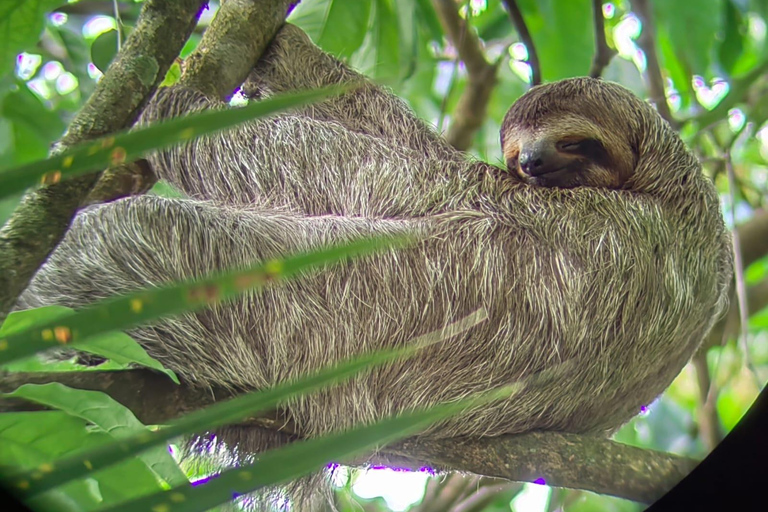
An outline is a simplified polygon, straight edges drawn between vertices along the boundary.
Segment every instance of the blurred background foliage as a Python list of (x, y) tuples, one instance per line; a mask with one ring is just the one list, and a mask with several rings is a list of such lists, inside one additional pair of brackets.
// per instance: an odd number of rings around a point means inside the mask
[[(728, 225), (745, 223), (764, 210), (768, 183), (768, 40), (766, 36), (768, 0), (617, 0), (601, 5), (608, 47), (618, 52), (601, 75), (626, 86), (642, 97), (653, 97), (653, 72), (659, 73), (670, 119), (718, 185)], [(0, 167), (44, 158), (89, 94), (135, 22), (142, 2), (127, 1), (3, 0), (0, 11), (0, 57)], [(429, 0), (303, 0), (289, 18), (304, 29), (316, 43), (365, 74), (389, 86), (423, 118), (444, 132), (451, 126), (452, 116), (469, 76)], [(688, 364), (669, 390), (617, 433), (615, 439), (632, 445), (701, 458), (739, 421), (768, 376), (768, 312), (758, 300), (740, 342), (732, 332), (700, 354), (698, 365)], [(412, 473), (387, 470), (351, 471), (341, 468), (336, 473), (340, 511), (434, 510), (471, 511), (637, 511), (643, 506), (627, 501), (579, 491), (551, 489), (542, 483), (525, 485), (471, 477), (431, 477), (429, 472)], [(455, 6), (469, 29), (478, 36), (486, 61), (500, 64), (485, 120), (473, 137), (470, 152), (478, 158), (501, 165), (498, 137), (500, 122), (510, 104), (530, 87), (529, 48), (522, 42), (501, 0), (460, 0)], [(519, 0), (518, 4), (531, 34), (545, 81), (588, 74), (595, 50), (591, 0)], [(745, 270), (745, 286), (766, 289), (768, 258), (764, 255)], [(211, 1), (181, 57), (192, 51), (218, 6)], [(6, 220), (19, 198), (0, 201), (0, 221)], [(205, 467), (187, 467), (192, 478), (204, 477)], [(166, 80), (172, 83), (179, 70), (175, 66)], [(161, 182), (154, 193), (166, 193)]]

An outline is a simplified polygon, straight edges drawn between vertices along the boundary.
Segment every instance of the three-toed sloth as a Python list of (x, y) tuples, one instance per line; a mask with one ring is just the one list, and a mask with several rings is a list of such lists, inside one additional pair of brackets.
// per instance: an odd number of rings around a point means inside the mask
[[(261, 389), (357, 354), (397, 346), (484, 307), (489, 318), (471, 329), (419, 352), (415, 357), (374, 370), (347, 383), (292, 401), (284, 410), (302, 436), (313, 436), (512, 383), (568, 361), (568, 372), (561, 378), (527, 387), (524, 392), (443, 422), (421, 435), (437, 437), (502, 435), (537, 430), (589, 433), (613, 432), (665, 389), (684, 366), (724, 308), (731, 275), (730, 237), (721, 218), (717, 193), (679, 137), (653, 108), (619, 85), (581, 77), (536, 87), (515, 102), (503, 122), (501, 138), (507, 170), (473, 160), (450, 147), (393, 95), (372, 84), (314, 46), (301, 31), (288, 25), (279, 33), (243, 89), (253, 97), (344, 82), (360, 85), (345, 95), (154, 154), (149, 160), (156, 174), (185, 192), (190, 198), (133, 197), (82, 210), (65, 238), (19, 301), (20, 309), (56, 303), (76, 308), (106, 297), (366, 235), (416, 233), (421, 239), (415, 246), (350, 261), (200, 312), (180, 315), (129, 331), (150, 353), (193, 385)], [(143, 123), (223, 104), (192, 90), (173, 87), (160, 90), (144, 112)]]

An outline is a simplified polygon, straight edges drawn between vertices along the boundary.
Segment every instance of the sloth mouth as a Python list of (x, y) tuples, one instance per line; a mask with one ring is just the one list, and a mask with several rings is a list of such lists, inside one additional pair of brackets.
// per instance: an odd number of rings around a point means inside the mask
[(579, 177), (583, 166), (570, 164), (550, 170), (545, 173), (539, 174), (535, 176), (527, 175), (523, 175), (524, 181), (529, 184), (543, 187), (572, 188), (579, 185)]

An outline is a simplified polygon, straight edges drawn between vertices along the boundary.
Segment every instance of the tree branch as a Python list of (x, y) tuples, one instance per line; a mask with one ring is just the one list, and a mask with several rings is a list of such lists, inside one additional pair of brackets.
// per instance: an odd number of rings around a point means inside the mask
[(532, 73), (532, 86), (539, 85), (542, 81), (540, 64), (534, 43), (526, 24), (523, 16), (515, 0), (502, 0), (507, 8), (513, 23), (522, 41), (526, 46), (528, 53), (528, 63), (531, 67)]
[(512, 436), (492, 437), (472, 440), (456, 438), (444, 440), (424, 439), (410, 439), (385, 447), (383, 452), (417, 460), (416, 464), (406, 467), (419, 468), (425, 462), (440, 469), (465, 471), (515, 481), (532, 482), (542, 478), (551, 486), (585, 490), (646, 503), (655, 501), (691, 472), (698, 463), (696, 460), (665, 453), (624, 445), (601, 437), (553, 432), (533, 432)]
[(695, 369), (699, 391), (699, 399), (700, 403), (697, 409), (697, 421), (699, 429), (699, 434), (709, 452), (711, 452), (722, 440), (724, 436), (717, 411), (716, 406), (717, 396), (718, 392), (716, 384), (711, 380), (707, 362), (706, 352), (699, 351), (693, 356), (692, 363)]
[(595, 53), (589, 73), (589, 77), (596, 78), (600, 77), (604, 69), (610, 62), (617, 52), (609, 47), (606, 41), (602, 0), (592, 0), (593, 19), (593, 23), (595, 35)]
[(663, 78), (657, 52), (655, 47), (656, 41), (655, 28), (648, 0), (633, 0), (632, 5), (636, 14), (642, 23), (642, 31), (638, 40), (638, 44), (645, 54), (646, 60), (646, 78), (650, 95), (650, 99), (655, 105), (658, 112), (673, 128), (677, 128), (678, 122), (673, 118), (667, 101)]
[(488, 103), (492, 92), (497, 82), (498, 65), (491, 64), (486, 59), (481, 42), (469, 26), (459, 15), (456, 4), (453, 0), (431, 0), (437, 15), (449, 41), (457, 50), (459, 57), (466, 67), (468, 81), (451, 118), (451, 123), (446, 138), (451, 145), (460, 150), (466, 150), (471, 146), (474, 135), (485, 121)]
[(226, 0), (221, 6), (196, 49), (185, 61), (180, 84), (199, 91), (212, 98), (229, 99), (236, 88), (242, 84), (271, 40), (285, 21), (288, 11), (294, 2), (287, 0)]
[[(138, 115), (145, 101), (163, 79), (168, 69), (182, 48), (195, 25), (204, 0), (149, 0), (144, 3), (135, 29), (124, 45), (88, 100), (75, 117), (56, 149), (62, 150), (84, 141), (106, 135), (131, 125)], [(74, 215), (99, 178), (99, 172), (37, 189), (26, 194), (10, 219), (0, 231), (0, 322), (4, 319), (39, 267), (63, 237)]]
[[(642, 502), (650, 502), (662, 495), (694, 468), (698, 461), (673, 455), (627, 446), (600, 437), (550, 432), (539, 432), (519, 435), (477, 439), (411, 439), (385, 447), (371, 461), (417, 469), (426, 465), (444, 470), (455, 470), (528, 483), (543, 477), (549, 485), (587, 490)], [(91, 371), (50, 373), (9, 373), (0, 378), (0, 392), (6, 393), (25, 383), (59, 382), (75, 388), (102, 391), (133, 411), (139, 420), (146, 424), (163, 424), (174, 418), (232, 396), (232, 392), (220, 389), (200, 390), (184, 384), (177, 386), (166, 377), (146, 370), (132, 370), (116, 372)], [(288, 433), (283, 427), (284, 423), (277, 413), (270, 413), (243, 425), (267, 429)], [(42, 409), (39, 405), (0, 396), (0, 412)]]

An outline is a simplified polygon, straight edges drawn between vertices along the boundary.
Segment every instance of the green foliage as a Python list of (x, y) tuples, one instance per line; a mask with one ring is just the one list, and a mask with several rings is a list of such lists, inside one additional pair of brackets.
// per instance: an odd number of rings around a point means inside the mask
[[(748, 220), (757, 208), (764, 208), (768, 173), (768, 137), (755, 137), (768, 118), (766, 86), (768, 0), (652, 0), (658, 55), (673, 114), (681, 122), (680, 133), (704, 163), (706, 172), (718, 174), (718, 184), (727, 205), (735, 203), (739, 221)], [(0, 224), (8, 218), (25, 188), (36, 184), (45, 172), (60, 171), (62, 180), (76, 167), (83, 173), (112, 163), (110, 157), (131, 158), (162, 140), (169, 143), (182, 139), (179, 132), (144, 132), (124, 154), (113, 150), (124, 147), (122, 138), (89, 161), (80, 153), (61, 155), (58, 160), (45, 160), (51, 147), (94, 88), (99, 75), (115, 57), (115, 30), (84, 36), (82, 32), (93, 16), (72, 14), (63, 21), (47, 16), (62, 0), (3, 0), (0, 4), (0, 170)], [(305, 29), (320, 46), (391, 87), (427, 121), (446, 129), (468, 78), (463, 66), (455, 67), (455, 55), (429, 0), (302, 0), (290, 20)], [(127, 420), (120, 408), (62, 387), (51, 386), (34, 391), (65, 411), (0, 414), (0, 465), (29, 470), (62, 459), (73, 460), (110, 444), (109, 421), (122, 426), (117, 431), (148, 432), (147, 428)], [(545, 80), (587, 74), (595, 48), (589, 0), (518, 0), (537, 50)], [(462, 15), (481, 38), (489, 62), (501, 59), (498, 83), (491, 97), (487, 119), (474, 137), (473, 154), (488, 161), (499, 164), (498, 129), (507, 107), (528, 88), (527, 76), (506, 50), (520, 40), (500, 0), (458, 2)], [(698, 431), (702, 401), (694, 368), (688, 367), (660, 399), (620, 430), (615, 439), (637, 446), (701, 457), (709, 451)], [(42, 510), (94, 510), (155, 493), (170, 476), (159, 478), (141, 458), (134, 457), (37, 495), (29, 503)], [(124, 368), (138, 364), (161, 370), (134, 341), (114, 329), (145, 318), (132, 312), (128, 298), (104, 308), (105, 320), (88, 320), (80, 334), (104, 330), (75, 347), (108, 358), (108, 362), (92, 367), (29, 356), (3, 366), (10, 371), (86, 371)], [(757, 394), (754, 376), (745, 368), (741, 346), (730, 340), (725, 347), (708, 351), (709, 373), (716, 388), (716, 420), (726, 432), (736, 424)], [(632, 0), (616, 0), (605, 23), (609, 45), (621, 51), (602, 74), (604, 78), (620, 82), (642, 96), (648, 92), (636, 35), (625, 35), (634, 7)], [(0, 336), (20, 337), (23, 331), (41, 333), (45, 326), (75, 328), (72, 311), (46, 309), (10, 315), (0, 331)], [(565, 512), (601, 510), (634, 511), (641, 507), (623, 500), (576, 491), (556, 491), (550, 501), (550, 510), (560, 506)], [(749, 317), (750, 357), (762, 380), (768, 375), (768, 308)], [(768, 278), (768, 257), (761, 258), (746, 271), (746, 285), (757, 288)], [(732, 202), (721, 164), (725, 149), (730, 151), (739, 185)], [(731, 108), (739, 108), (745, 118), (744, 137), (735, 143), (727, 119)], [(716, 78), (725, 80), (731, 89), (719, 103), (705, 100)], [(78, 400), (93, 400), (101, 417), (88, 416), (79, 408)], [(124, 24), (135, 24), (135, 4), (122, 1)], [(184, 196), (162, 181), (151, 192), (168, 197)], [(180, 55), (185, 58), (200, 41), (200, 33), (193, 35)], [(166, 77), (165, 86), (176, 82), (181, 71), (177, 62)], [(360, 509), (350, 490), (344, 510)], [(151, 434), (154, 442), (167, 442), (168, 430)], [(484, 510), (509, 510), (507, 495), (502, 502)], [(16, 57), (22, 51), (32, 56), (24, 66)], [(63, 166), (65, 156), (76, 156), (69, 170)], [(181, 308), (186, 299), (175, 297), (172, 306)], [(705, 87), (693, 84), (694, 74), (701, 77)], [(716, 127), (702, 136), (702, 129), (714, 123)], [(364, 506), (374, 511), (374, 500)]]
[[(9, 396), (21, 397), (59, 409), (88, 420), (97, 425), (106, 420), (109, 428), (104, 428), (113, 436), (115, 427), (126, 426), (128, 435), (117, 435), (118, 443), (113, 443), (56, 463), (43, 477), (34, 478), (34, 471), (5, 475), (6, 482), (24, 496), (31, 496), (108, 466), (125, 458), (191, 432), (200, 432), (244, 420), (289, 399), (348, 379), (364, 370), (415, 354), (418, 350), (473, 327), (486, 318), (485, 312), (481, 310), (442, 330), (433, 332), (415, 339), (401, 348), (381, 351), (344, 361), (295, 381), (286, 382), (267, 390), (253, 392), (213, 405), (170, 422), (168, 426), (150, 433), (138, 428), (138, 422), (131, 413), (102, 393), (80, 392), (57, 384), (45, 386), (23, 386)], [(164, 467), (160, 477), (169, 469)], [(84, 408), (86, 414), (79, 413)], [(97, 409), (95, 414), (91, 408)]]
[(161, 508), (170, 512), (202, 512), (216, 505), (230, 500), (233, 492), (241, 494), (288, 481), (320, 469), (328, 460), (349, 460), (374, 448), (418, 432), (436, 422), (495, 400), (508, 399), (523, 388), (519, 385), (512, 385), (448, 404), (439, 405), (426, 410), (421, 409), (377, 422), (371, 425), (353, 428), (342, 433), (328, 435), (323, 437), (295, 443), (259, 454), (258, 462), (222, 472), (217, 478), (212, 480), (203, 488), (197, 488), (186, 485), (175, 487), (167, 493), (159, 493), (106, 509), (107, 512), (137, 512)]
[[(144, 366), (166, 374), (178, 385), (178, 379), (173, 371), (166, 369), (156, 360), (150, 357), (141, 345), (124, 333), (117, 331), (113, 331), (90, 337), (78, 344), (77, 348), (81, 351), (89, 353), (109, 359), (111, 364), (107, 365), (99, 365), (98, 370), (115, 369), (126, 369), (136, 365)], [(72, 315), (75, 311), (65, 307), (53, 305), (45, 307), (10, 313), (0, 328), (0, 337), (53, 322), (57, 319)], [(7, 371), (41, 371), (40, 362), (35, 356), (27, 359), (20, 360), (3, 366)], [(72, 368), (65, 364), (65, 369), (83, 369), (76, 366)]]
[[(88, 428), (89, 423), (82, 418), (58, 411), (0, 413), (0, 465), (5, 467), (26, 468), (46, 468), (50, 461), (110, 442), (110, 434), (98, 428)], [(163, 488), (157, 477), (144, 461), (133, 458), (107, 469), (90, 475), (87, 479), (70, 483), (56, 489), (40, 495), (29, 501), (28, 505), (41, 510), (79, 510), (90, 511), (107, 503), (117, 502), (158, 491)]]
[(44, 15), (53, 8), (61, 4), (62, 0), (4, 0), (0, 6), (0, 52), (0, 76), (7, 74), (13, 67), (18, 53), (33, 46), (37, 41), (44, 26)]
[(593, 35), (591, 30), (591, 4), (589, 0), (524, 0), (519, 3), (529, 29), (541, 63), (543, 81), (551, 81), (569, 77), (586, 75), (589, 70), (594, 50)]

